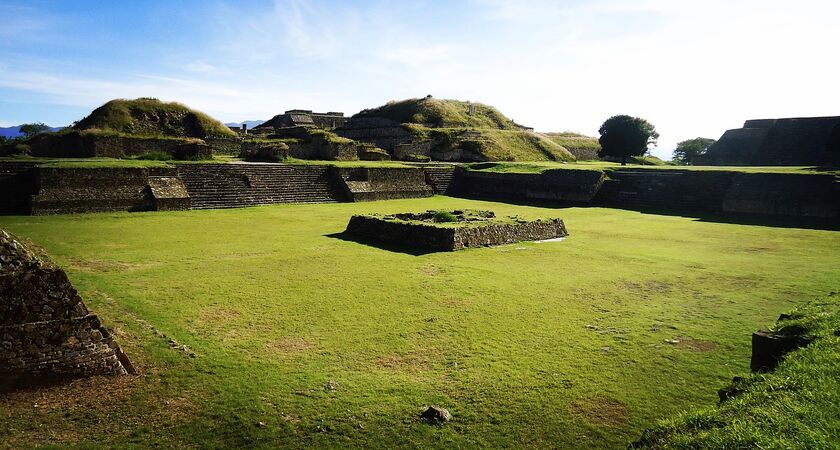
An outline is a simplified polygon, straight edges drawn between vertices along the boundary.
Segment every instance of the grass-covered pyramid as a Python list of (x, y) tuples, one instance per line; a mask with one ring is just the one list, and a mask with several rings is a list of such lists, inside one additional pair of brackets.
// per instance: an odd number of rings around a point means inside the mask
[(89, 115), (75, 124), (73, 128), (77, 130), (101, 130), (133, 135), (204, 138), (211, 137), (231, 137), (236, 134), (221, 122), (202, 112), (194, 110), (180, 103), (174, 102), (164, 102), (154, 98), (139, 98), (134, 100), (120, 99), (112, 100), (97, 108)]
[(428, 97), (389, 102), (381, 107), (364, 110), (352, 117), (345, 128), (338, 133), (350, 138), (369, 141), (391, 152), (395, 159), (406, 160), (500, 161), (537, 161), (541, 160), (570, 161), (576, 159), (565, 148), (543, 135), (517, 124), (494, 107), (478, 103)]

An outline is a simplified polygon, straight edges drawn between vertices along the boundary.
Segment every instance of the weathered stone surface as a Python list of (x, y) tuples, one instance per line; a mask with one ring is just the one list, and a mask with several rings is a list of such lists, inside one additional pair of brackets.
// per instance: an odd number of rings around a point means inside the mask
[(96, 315), (90, 314), (63, 271), (29, 249), (6, 232), (0, 229), (0, 390), (5, 390), (27, 382), (64, 377), (79, 377), (103, 374), (124, 374), (134, 369)]
[(562, 219), (527, 221), (520, 221), (513, 223), (496, 223), (489, 221), (480, 225), (462, 226), (437, 226), (430, 223), (418, 223), (415, 218), (397, 217), (407, 215), (398, 215), (381, 217), (372, 215), (356, 215), (351, 218), (346, 230), (349, 234), (377, 242), (444, 251), (451, 251), (474, 247), (491, 246), (529, 240), (543, 240), (569, 236)]
[(479, 171), (466, 171), (458, 174), (458, 190), (465, 195), (481, 197), (534, 200), (546, 200), (564, 202), (589, 202), (595, 197), (605, 180), (605, 176), (601, 171), (593, 170), (568, 170), (558, 169), (544, 172), (540, 174), (508, 173), (485, 172)]
[(752, 351), (750, 368), (754, 372), (763, 372), (772, 370), (776, 368), (786, 354), (797, 349), (808, 345), (810, 341), (807, 337), (801, 336), (788, 336), (775, 334), (766, 330), (761, 330), (752, 334)]
[(702, 163), (709, 165), (800, 166), (837, 166), (840, 162), (840, 117), (816, 117), (812, 118), (797, 118), (754, 120), (746, 121), (742, 129), (729, 130), (709, 149)]
[(174, 159), (181, 160), (205, 160), (212, 159), (213, 155), (213, 151), (211, 147), (203, 141), (192, 141), (177, 145), (173, 153)]
[(346, 194), (353, 202), (390, 199), (428, 197), (434, 195), (434, 190), (426, 182), (426, 176), (423, 168), (354, 168), (350, 169), (336, 169), (342, 183)]
[[(159, 204), (167, 203), (163, 209), (189, 209), (188, 202), (156, 202), (158, 194), (166, 198), (175, 198), (159, 189), (164, 182), (153, 177), (178, 178), (178, 171), (173, 168), (35, 168), (37, 191), (30, 197), (31, 213), (35, 215), (111, 211), (145, 211), (156, 210)], [(173, 180), (167, 184), (173, 187), (179, 184)]]
[(277, 140), (245, 140), (242, 144), (240, 157), (249, 160), (274, 162), (278, 162), (289, 158), (289, 146), (284, 142)]
[(452, 415), (447, 409), (433, 405), (431, 406), (421, 414), (421, 418), (432, 424), (442, 424), (448, 422), (452, 419)]

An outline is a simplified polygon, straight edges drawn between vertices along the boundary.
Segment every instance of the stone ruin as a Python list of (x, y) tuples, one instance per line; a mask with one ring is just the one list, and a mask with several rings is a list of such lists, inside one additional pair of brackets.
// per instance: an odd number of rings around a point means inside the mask
[(380, 216), (376, 215), (356, 215), (351, 218), (345, 233), (360, 238), (379, 243), (422, 248), (438, 251), (451, 251), (474, 247), (493, 246), (523, 241), (535, 241), (566, 237), (568, 234), (564, 222), (558, 218), (530, 221), (514, 216), (499, 218), (491, 211), (458, 210), (452, 211), (437, 211), (431, 210), (423, 213), (405, 213)]
[(726, 131), (718, 141), (709, 148), (700, 163), (708, 165), (763, 166), (840, 166), (840, 116), (828, 117), (747, 120), (742, 128)]
[(325, 129), (334, 129), (343, 126), (347, 119), (342, 112), (338, 112), (316, 113), (311, 110), (294, 109), (275, 116), (271, 119), (253, 128), (252, 131), (259, 134), (264, 133), (277, 133), (278, 130), (285, 129), (293, 129), (299, 127), (313, 127)]
[(98, 375), (121, 375), (134, 372), (133, 366), (95, 314), (91, 314), (63, 271), (4, 231), (0, 229), (0, 392), (29, 384)]

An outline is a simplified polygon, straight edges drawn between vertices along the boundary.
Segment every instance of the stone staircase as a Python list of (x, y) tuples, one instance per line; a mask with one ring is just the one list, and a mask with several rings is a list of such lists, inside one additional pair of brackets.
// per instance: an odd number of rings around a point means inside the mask
[(423, 168), (425, 175), (426, 181), (433, 189), (435, 194), (444, 195), (453, 193), (453, 191), (455, 176), (455, 167), (451, 166), (439, 167), (432, 167), (426, 166)]
[(178, 166), (179, 175), (189, 193), (193, 209), (229, 208), (280, 203), (312, 203), (335, 202), (344, 200), (344, 196), (329, 166), (302, 166), (267, 163), (242, 163), (240, 164), (183, 164)]

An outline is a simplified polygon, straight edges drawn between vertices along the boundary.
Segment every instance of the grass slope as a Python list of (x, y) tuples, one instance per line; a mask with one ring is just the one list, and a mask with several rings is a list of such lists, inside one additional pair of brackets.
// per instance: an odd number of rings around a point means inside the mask
[[(443, 153), (450, 152), (460, 148), (478, 156), (478, 160), (505, 161), (574, 161), (574, 157), (567, 149), (543, 135), (524, 130), (493, 107), (484, 104), (445, 99), (426, 98), (390, 102), (380, 107), (363, 110), (352, 118), (381, 118), (401, 124), (419, 140), (430, 139), (436, 152)], [(474, 112), (470, 113), (470, 107), (474, 107)]]
[(785, 334), (785, 329), (796, 329), (796, 336), (808, 336), (816, 340), (807, 347), (789, 354), (775, 371), (765, 374), (753, 374), (737, 384), (744, 392), (714, 408), (683, 414), (676, 418), (662, 422), (657, 428), (646, 431), (633, 448), (670, 449), (695, 449), (702, 448), (819, 449), (840, 448), (840, 353), (840, 297), (835, 296), (805, 304), (791, 313), (792, 318), (777, 323), (778, 333)]
[[(363, 110), (354, 116), (362, 118), (369, 117), (381, 117), (400, 123), (409, 123), (438, 128), (454, 128), (458, 127), (479, 128), (492, 128), (504, 130), (519, 130), (518, 126), (495, 108), (487, 105), (456, 100), (427, 98), (392, 101), (380, 107)], [(469, 113), (470, 105), (476, 109), (474, 114)]]
[[(835, 289), (840, 275), (840, 236), (836, 232), (729, 224), (597, 208), (554, 209), (436, 197), (425, 199), (322, 205), (281, 205), (248, 209), (0, 218), (0, 226), (42, 245), (67, 272), (90, 308), (97, 312), (141, 371), (137, 377), (87, 380), (39, 391), (25, 391), (0, 398), (0, 443), (11, 448), (39, 445), (253, 447), (503, 447), (624, 448), (659, 419), (717, 402), (716, 389), (749, 369), (749, 334), (800, 300)], [(561, 242), (526, 243), (448, 253), (410, 254), (331, 237), (344, 229), (351, 214), (464, 209), (494, 210), (498, 215), (563, 218), (572, 236)], [(443, 427), (428, 426), (416, 418), (429, 403), (449, 408), (455, 419)], [(170, 338), (197, 353), (194, 359), (169, 346)]]
[(134, 100), (120, 99), (112, 100), (97, 108), (89, 115), (74, 125), (72, 129), (81, 130), (88, 130), (92, 129), (137, 135), (158, 136), (193, 137), (197, 138), (216, 137), (232, 137), (236, 134), (222, 123), (204, 113), (193, 110), (182, 104), (174, 102), (165, 102), (152, 98), (139, 98)]
[(601, 148), (598, 138), (592, 137), (577, 133), (571, 132), (564, 132), (560, 133), (542, 133), (554, 142), (566, 148), (583, 149), (589, 149), (597, 151), (601, 149)]

